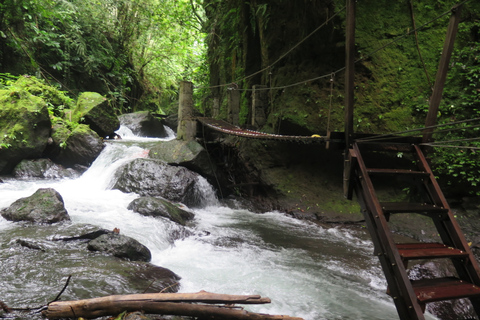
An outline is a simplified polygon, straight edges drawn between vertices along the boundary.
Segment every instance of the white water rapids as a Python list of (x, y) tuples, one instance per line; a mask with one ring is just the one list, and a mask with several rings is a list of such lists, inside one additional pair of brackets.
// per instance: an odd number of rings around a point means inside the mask
[[(272, 300), (271, 304), (256, 306), (246, 306), (247, 310), (264, 313), (302, 317), (306, 320), (363, 319), (398, 319), (398, 315), (390, 297), (386, 295), (386, 284), (377, 258), (373, 256), (373, 245), (364, 231), (335, 228), (326, 229), (308, 222), (293, 219), (280, 212), (257, 214), (244, 210), (233, 209), (225, 206), (215, 199), (212, 188), (203, 179), (204, 205), (200, 208), (193, 208), (195, 219), (189, 227), (193, 235), (178, 238), (179, 226), (159, 218), (145, 217), (126, 209), (127, 205), (139, 195), (109, 189), (116, 167), (137, 157), (145, 157), (148, 149), (154, 143), (162, 143), (162, 139), (132, 138), (122, 127), (120, 133), (125, 139), (114, 142), (108, 142), (106, 148), (89, 169), (80, 178), (59, 180), (18, 180), (7, 178), (0, 185), (0, 209), (6, 207), (19, 198), (29, 196), (42, 187), (52, 187), (62, 195), (67, 210), (74, 224), (88, 224), (107, 229), (119, 228), (122, 234), (133, 237), (148, 247), (152, 253), (152, 263), (170, 269), (181, 277), (180, 292), (196, 292), (203, 290), (211, 292), (233, 294), (259, 294)], [(0, 300), (14, 306), (22, 292), (44, 290), (26, 282), (12, 283), (0, 282)], [(13, 237), (24, 228), (24, 224), (10, 222), (0, 217), (0, 233)], [(1, 257), (3, 263), (13, 263), (15, 257)], [(57, 271), (56, 265), (46, 273)], [(13, 286), (18, 295), (11, 293)]]

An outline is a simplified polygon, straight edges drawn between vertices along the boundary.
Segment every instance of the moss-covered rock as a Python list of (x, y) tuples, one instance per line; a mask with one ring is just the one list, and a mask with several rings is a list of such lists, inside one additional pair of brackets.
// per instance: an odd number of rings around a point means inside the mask
[(55, 139), (58, 139), (56, 143), (59, 143), (60, 150), (57, 156), (52, 160), (67, 167), (72, 167), (77, 164), (85, 166), (90, 166), (103, 149), (104, 145), (103, 141), (88, 125), (77, 125), (68, 135), (65, 140), (66, 131), (60, 127), (58, 134), (55, 135)]
[(70, 219), (64, 205), (63, 199), (57, 191), (51, 188), (40, 188), (31, 196), (19, 199), (13, 203), (10, 207), (1, 210), (1, 215), (6, 219), (12, 221), (25, 221), (37, 223), (54, 223)]
[(128, 209), (132, 210), (145, 216), (163, 217), (182, 225), (186, 225), (186, 221), (190, 220), (194, 218), (194, 214), (181, 208), (180, 209), (180, 205), (175, 204), (165, 199), (157, 197), (141, 197), (134, 200), (128, 205)]
[(31, 76), (22, 76), (13, 84), (13, 88), (15, 88), (18, 90), (24, 90), (34, 95), (43, 99), (48, 105), (52, 113), (57, 116), (63, 116), (63, 110), (75, 107), (74, 106), (74, 100), (72, 99), (56, 88), (35, 77)]
[(31, 158), (40, 158), (45, 149), (50, 134), (51, 124), (48, 109), (45, 101), (41, 98), (31, 94), (26, 90), (12, 87), (7, 90), (0, 90), (0, 173), (9, 173), (22, 159)]
[(76, 107), (73, 112), (72, 119), (73, 121), (86, 124), (101, 137), (105, 137), (113, 135), (114, 131), (118, 129), (120, 125), (119, 119), (114, 113), (107, 99), (98, 93), (92, 92), (84, 92), (78, 98)]

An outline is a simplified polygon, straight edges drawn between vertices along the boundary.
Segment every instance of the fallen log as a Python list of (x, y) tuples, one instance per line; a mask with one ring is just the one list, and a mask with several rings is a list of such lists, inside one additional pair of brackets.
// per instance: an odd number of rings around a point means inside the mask
[[(49, 304), (47, 309), (41, 313), (48, 319), (71, 318), (83, 317), (88, 318), (94, 318), (118, 314), (124, 311), (136, 311), (141, 310), (148, 314), (154, 314), (188, 316), (196, 317), (207, 316), (212, 319), (266, 320), (302, 320), (301, 318), (297, 318), (281, 315), (272, 315), (255, 313), (246, 311), (241, 308), (230, 306), (235, 303), (246, 304), (263, 304), (271, 302), (269, 298), (263, 298), (258, 295), (234, 295), (218, 294), (203, 291), (196, 293), (162, 293), (148, 294), (118, 295), (89, 299), (73, 301), (56, 301)], [(225, 304), (229, 306), (218, 306), (208, 304)]]

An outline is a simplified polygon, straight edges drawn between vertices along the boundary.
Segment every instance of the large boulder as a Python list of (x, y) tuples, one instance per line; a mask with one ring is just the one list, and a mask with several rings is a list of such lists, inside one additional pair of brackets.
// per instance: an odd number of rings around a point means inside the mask
[(8, 174), (22, 160), (28, 158), (37, 158), (41, 156), (46, 146), (50, 134), (51, 126), (47, 105), (44, 100), (34, 95), (23, 89), (11, 89), (9, 90), (0, 90), (0, 174)]
[(135, 135), (145, 137), (154, 137), (163, 138), (168, 136), (163, 124), (159, 119), (155, 117), (148, 111), (139, 111), (139, 112), (124, 114), (119, 116), (120, 124), (125, 126), (131, 130)]
[[(86, 125), (79, 125), (67, 135), (65, 133), (63, 128), (62, 130), (63, 134), (56, 136), (54, 143), (58, 143), (59, 145), (58, 155), (53, 158), (55, 162), (59, 163), (67, 167), (71, 167), (78, 165), (90, 166), (93, 161), (94, 161), (104, 148), (103, 140), (99, 137), (97, 133), (91, 129)], [(64, 141), (61, 139), (67, 139)]]
[(141, 197), (134, 200), (128, 205), (128, 209), (141, 214), (145, 216), (162, 217), (166, 218), (181, 225), (185, 225), (186, 221), (190, 220), (194, 218), (194, 214), (188, 211), (181, 209), (179, 205), (173, 203), (165, 199), (152, 197)]
[(115, 114), (111, 106), (106, 98), (99, 94), (94, 92), (83, 92), (79, 97), (77, 101), (77, 105), (73, 113), (73, 120), (89, 125), (91, 129), (95, 131), (99, 136), (104, 138), (113, 135), (115, 131), (119, 128), (120, 124), (118, 117)]
[(62, 196), (55, 190), (51, 188), (40, 188), (33, 195), (16, 200), (11, 206), (0, 211), (2, 217), (10, 221), (25, 221), (37, 223), (54, 223), (67, 220), (71, 220), (65, 208)]
[(181, 202), (189, 206), (196, 206), (200, 204), (201, 200), (196, 185), (198, 178), (198, 174), (183, 167), (177, 167), (171, 166), (161, 160), (138, 158), (124, 165), (118, 169), (115, 175), (116, 180), (113, 186), (114, 189), (118, 189), (124, 192), (134, 192), (140, 195), (145, 196), (162, 197), (174, 202)]
[(71, 169), (66, 169), (60, 165), (56, 164), (50, 159), (41, 158), (43, 159), (29, 160), (23, 160), (15, 167), (13, 171), (13, 175), (17, 178), (37, 178), (54, 179), (69, 178), (77, 176), (76, 172)]
[(227, 185), (227, 180), (222, 172), (210, 158), (208, 152), (197, 142), (193, 140), (189, 141), (185, 141), (176, 139), (159, 143), (150, 149), (149, 157), (153, 159), (160, 159), (171, 165), (182, 166), (198, 173), (207, 179), (209, 183), (219, 189)]
[(87, 248), (92, 251), (96, 251), (105, 252), (111, 254), (116, 257), (127, 259), (133, 261), (145, 261), (147, 262), (151, 260), (151, 253), (149, 249), (133, 238), (122, 235), (121, 234), (112, 232), (110, 233), (104, 234), (90, 241), (89, 242)]

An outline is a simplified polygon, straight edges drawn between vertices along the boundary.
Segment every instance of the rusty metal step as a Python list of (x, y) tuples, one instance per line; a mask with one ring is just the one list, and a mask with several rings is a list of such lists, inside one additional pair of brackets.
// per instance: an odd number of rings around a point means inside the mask
[(454, 277), (446, 277), (448, 278), (425, 279), (412, 281), (412, 286), (419, 302), (423, 304), (431, 302), (456, 299), (478, 296), (480, 296), (480, 287)]
[(431, 214), (446, 214), (449, 210), (445, 208), (430, 204), (422, 203), (398, 202), (381, 202), (380, 205), (384, 213), (392, 214), (399, 213), (410, 213)]
[(422, 259), (428, 259), (451, 258), (468, 258), (469, 254), (462, 250), (455, 248), (450, 247), (444, 244), (438, 243), (404, 243), (396, 245), (402, 260), (409, 261), (407, 260)]

